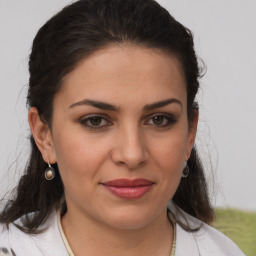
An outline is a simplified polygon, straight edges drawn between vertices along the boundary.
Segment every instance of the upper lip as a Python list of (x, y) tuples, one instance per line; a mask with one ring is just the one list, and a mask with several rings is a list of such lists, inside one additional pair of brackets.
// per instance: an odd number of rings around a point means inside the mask
[(109, 181), (102, 183), (103, 185), (117, 187), (132, 187), (145, 186), (154, 184), (154, 182), (143, 178), (139, 178), (137, 179), (118, 179)]

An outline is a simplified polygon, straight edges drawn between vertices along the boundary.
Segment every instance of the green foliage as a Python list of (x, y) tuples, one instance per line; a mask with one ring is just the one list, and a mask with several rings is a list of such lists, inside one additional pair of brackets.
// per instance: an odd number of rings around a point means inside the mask
[(239, 247), (245, 254), (247, 256), (256, 256), (256, 212), (249, 212), (233, 209), (222, 209), (219, 208), (215, 209), (216, 219), (213, 225), (214, 227), (223, 233), (236, 243)]

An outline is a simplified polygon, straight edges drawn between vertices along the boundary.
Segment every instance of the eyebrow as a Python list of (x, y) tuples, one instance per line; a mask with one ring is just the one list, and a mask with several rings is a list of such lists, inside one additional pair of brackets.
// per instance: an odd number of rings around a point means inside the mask
[(167, 99), (162, 101), (157, 102), (147, 105), (145, 105), (143, 109), (144, 111), (148, 111), (153, 110), (158, 108), (163, 107), (170, 104), (174, 103), (179, 104), (182, 108), (182, 102), (175, 98), (169, 98), (171, 99)]
[(115, 106), (108, 103), (103, 102), (94, 100), (85, 99), (81, 101), (73, 104), (68, 108), (72, 108), (77, 106), (86, 105), (92, 106), (100, 109), (114, 111), (118, 111), (119, 108)]
[[(80, 101), (69, 106), (69, 109), (78, 106), (87, 105), (91, 106), (104, 110), (114, 111), (118, 111), (120, 108), (114, 105), (104, 102), (93, 100), (87, 99), (83, 99), (85, 100)], [(179, 104), (182, 108), (182, 102), (175, 98), (171, 98), (169, 99), (168, 99), (150, 104), (144, 106), (143, 110), (146, 111), (148, 111), (156, 109), (174, 103)]]

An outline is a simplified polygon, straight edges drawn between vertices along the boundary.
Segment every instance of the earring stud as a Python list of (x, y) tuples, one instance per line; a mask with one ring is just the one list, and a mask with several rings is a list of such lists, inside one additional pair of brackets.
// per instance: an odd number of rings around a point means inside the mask
[(182, 178), (187, 178), (189, 175), (189, 168), (187, 162), (184, 162), (184, 166), (182, 176)]
[(48, 180), (53, 180), (55, 176), (55, 169), (50, 165), (52, 164), (48, 163), (48, 167), (45, 171), (45, 179)]

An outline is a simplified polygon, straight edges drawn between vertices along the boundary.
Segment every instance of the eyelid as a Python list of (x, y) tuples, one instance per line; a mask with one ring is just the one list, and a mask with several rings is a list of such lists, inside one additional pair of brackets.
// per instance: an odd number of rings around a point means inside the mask
[(175, 119), (176, 119), (174, 114), (163, 112), (156, 112), (149, 114), (143, 118), (146, 120), (150, 119), (156, 116), (164, 116), (169, 117)]
[[(93, 130), (100, 130), (105, 128), (105, 129), (109, 126), (113, 125), (113, 121), (112, 118), (105, 114), (101, 113), (97, 113), (93, 114), (94, 113), (82, 116), (79, 120), (79, 123), (86, 128)], [(157, 128), (167, 128), (176, 123), (177, 121), (177, 117), (173, 114), (162, 112), (156, 112), (158, 113), (154, 113), (150, 114), (143, 118), (145, 120), (144, 123), (146, 125), (154, 126)], [(90, 118), (95, 118), (93, 117), (98, 117), (105, 121), (106, 122), (105, 124), (97, 126), (98, 125), (95, 126), (91, 124), (91, 125), (88, 123), (86, 123), (90, 121)], [(164, 118), (166, 123), (167, 120), (167, 124), (159, 124), (149, 123), (154, 117), (158, 117), (156, 116), (160, 116)]]
[[(157, 112), (159, 113), (154, 113), (149, 115), (145, 117), (146, 121), (146, 123), (150, 121), (153, 118), (159, 116), (161, 116), (167, 119), (169, 123), (166, 125), (156, 125), (156, 123), (155, 126), (160, 128), (162, 127), (164, 127), (162, 128), (170, 126), (177, 122), (177, 117), (176, 119), (175, 115), (169, 113), (161, 112)], [(150, 125), (154, 125), (154, 124), (150, 124)]]
[(111, 119), (109, 116), (104, 113), (93, 113), (85, 115), (84, 115), (79, 119), (83, 120), (81, 119), (86, 119), (94, 117), (100, 117), (104, 119)]
[[(99, 129), (103, 129), (113, 124), (112, 123), (112, 122), (110, 117), (105, 114), (102, 114), (98, 113), (96, 114), (91, 114), (83, 116), (79, 121), (79, 123), (83, 126), (84, 126), (89, 129), (95, 130)], [(107, 122), (107, 124), (99, 126), (95, 126), (87, 124), (85, 123), (87, 122), (91, 119), (89, 118), (93, 118), (94, 117), (98, 117)]]

